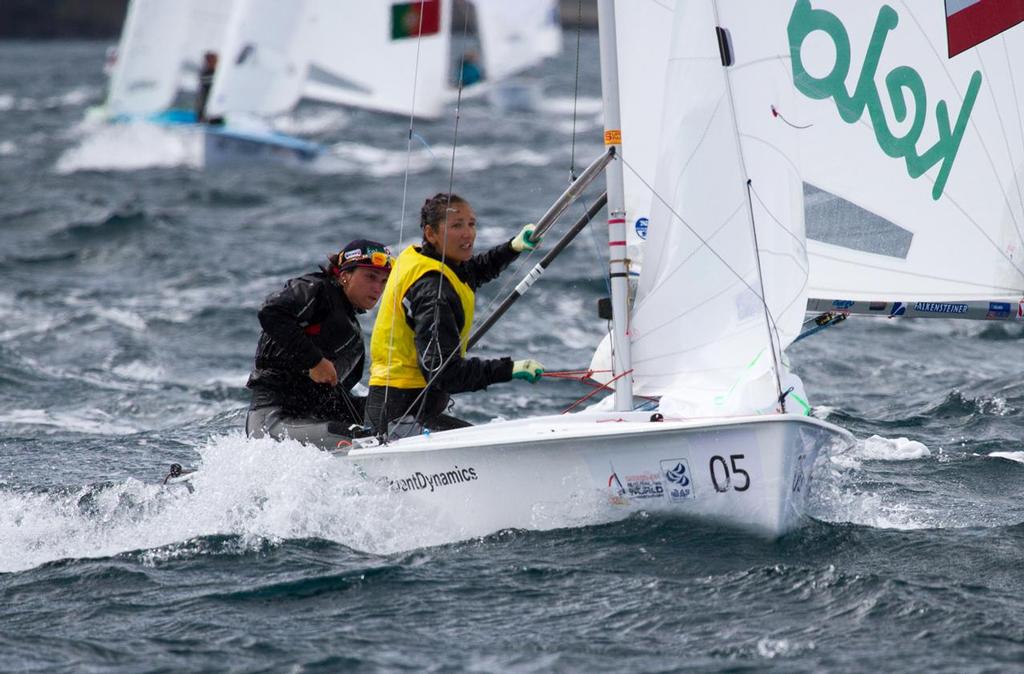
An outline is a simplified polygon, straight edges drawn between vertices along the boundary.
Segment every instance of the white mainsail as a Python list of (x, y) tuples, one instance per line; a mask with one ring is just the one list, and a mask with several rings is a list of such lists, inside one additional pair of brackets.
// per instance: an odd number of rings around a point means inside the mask
[(474, 0), (477, 24), (485, 75), (488, 80), (500, 80), (517, 74), (560, 52), (561, 48), (561, 29), (558, 19), (558, 4), (557, 0)]
[[(437, 25), (424, 25), (422, 36), (395, 36), (396, 9), (404, 3), (367, 2), (363, 0), (310, 0), (315, 29), (310, 44), (310, 69), (303, 86), (303, 95), (312, 99), (335, 104), (355, 106), (404, 115), (414, 112), (419, 117), (440, 117), (445, 107), (450, 65), (451, 0), (429, 0), (404, 4), (419, 10), (428, 24), (437, 16)], [(416, 32), (418, 25), (406, 27)]]
[(205, 50), (217, 50), (224, 37), (228, 15), (235, 0), (225, 0), (212, 6), (200, 0), (131, 0), (117, 51), (117, 59), (113, 67), (106, 105), (110, 115), (148, 115), (166, 110), (172, 103), (179, 89), (194, 87), (198, 65)]
[(257, 115), (275, 115), (290, 109), (299, 101), (309, 62), (309, 39), (314, 24), (309, 17), (309, 3), (304, 0), (291, 0), (284, 4), (277, 0), (238, 0), (230, 24), (210, 95), (208, 115), (223, 116), (238, 113)]
[(113, 115), (138, 115), (154, 113), (169, 107), (176, 93), (182, 56), (179, 49), (188, 30), (188, 13), (169, 3), (158, 0), (133, 0), (129, 6), (111, 78), (107, 101), (108, 111)]
[[(807, 211), (811, 296), (846, 300), (919, 301), (997, 299), (1018, 300), (1024, 292), (1024, 25), (1011, 25), (1024, 19), (1024, 6), (1015, 2), (984, 2), (989, 22), (1000, 15), (1008, 29), (987, 39), (982, 26), (960, 25), (971, 18), (970, 2), (918, 3), (871, 0), (849, 3), (798, 0), (785, 7), (786, 33), (795, 58), (786, 64), (797, 90), (796, 106), (779, 111), (798, 127), (801, 171), (807, 184)], [(958, 32), (971, 38), (965, 50), (951, 57)]]
[[(786, 41), (787, 1), (775, 0), (751, 3), (740, 0), (679, 0), (676, 7), (661, 126), (663, 146), (658, 168), (646, 256), (630, 330), (637, 393), (662, 396), (662, 405), (694, 415), (747, 413), (775, 406), (782, 349), (798, 335), (806, 304), (807, 265), (804, 241), (802, 183), (798, 167), (794, 129), (772, 114), (773, 107), (786, 109), (794, 95), (789, 68), (789, 47)], [(715, 27), (726, 26), (734, 63), (724, 69)]]

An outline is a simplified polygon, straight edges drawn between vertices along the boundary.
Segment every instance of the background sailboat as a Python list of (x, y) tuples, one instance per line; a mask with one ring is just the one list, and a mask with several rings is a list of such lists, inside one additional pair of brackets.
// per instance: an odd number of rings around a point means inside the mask
[(109, 119), (134, 119), (158, 115), (169, 110), (180, 91), (195, 91), (202, 54), (207, 51), (216, 51), (222, 43), (235, 5), (235, 0), (213, 3), (184, 0), (171, 3), (164, 0), (132, 0), (129, 5), (121, 37), (111, 69), (107, 100), (97, 113)]

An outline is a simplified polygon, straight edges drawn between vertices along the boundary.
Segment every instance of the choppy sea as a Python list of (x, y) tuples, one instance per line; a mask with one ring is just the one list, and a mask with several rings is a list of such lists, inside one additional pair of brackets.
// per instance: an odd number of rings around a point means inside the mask
[[(350, 238), (414, 239), (421, 200), (448, 187), (454, 138), (454, 189), (472, 201), (480, 218), (480, 245), (498, 242), (541, 214), (567, 183), (571, 161), (582, 167), (602, 150), (596, 34), (582, 35), (579, 96), (574, 95), (575, 33), (568, 32), (564, 54), (531, 73), (542, 82), (546, 102), (534, 113), (500, 113), (480, 99), (464, 103), (455, 140), (453, 117), (417, 124), (410, 152), (407, 119), (305, 104), (279, 126), (330, 147), (325, 167), (313, 173), (254, 166), (219, 172), (198, 171), (193, 148), (168, 131), (142, 125), (103, 126), (87, 121), (87, 109), (104, 99), (104, 42), (0, 42), (0, 671), (78, 672), (237, 671), (1024, 671), (1024, 333), (1020, 324), (854, 319), (795, 345), (791, 354), (819, 416), (850, 429), (859, 440), (853, 450), (830, 456), (814, 491), (810, 526), (775, 542), (688, 521), (641, 515), (612, 525), (506, 532), (466, 541), (406, 520), (388, 496), (360, 496), (342, 462), (294, 443), (247, 441), (241, 432), (260, 301), (286, 279), (313, 268)], [(584, 367), (605, 328), (594, 307), (605, 291), (602, 227), (582, 236), (480, 346), (481, 354), (533, 356), (554, 370)], [(473, 421), (559, 411), (586, 392), (569, 381), (510, 385), (459, 397), (458, 412)], [(204, 467), (204, 483), (191, 494), (158, 485), (172, 461)], [(509, 287), (494, 283), (478, 301), (480, 316)]]

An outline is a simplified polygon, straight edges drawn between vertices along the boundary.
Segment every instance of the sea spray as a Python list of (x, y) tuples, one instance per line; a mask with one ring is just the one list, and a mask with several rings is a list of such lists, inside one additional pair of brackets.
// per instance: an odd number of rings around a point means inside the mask
[(28, 492), (0, 485), (0, 540), (6, 542), (0, 551), (0, 572), (23, 570), (63, 558), (96, 558), (113, 556), (130, 551), (176, 545), (201, 537), (221, 535), (236, 536), (246, 545), (258, 547), (268, 541), (311, 538), (328, 540), (362, 551), (384, 554), (457, 540), (457, 535), (434, 523), (428, 508), (411, 508), (388, 487), (365, 479), (349, 461), (293, 441), (247, 440), (237, 432), (213, 438), (200, 449), (191, 492), (181, 486), (163, 486), (155, 475), (145, 482), (135, 478), (114, 482)]

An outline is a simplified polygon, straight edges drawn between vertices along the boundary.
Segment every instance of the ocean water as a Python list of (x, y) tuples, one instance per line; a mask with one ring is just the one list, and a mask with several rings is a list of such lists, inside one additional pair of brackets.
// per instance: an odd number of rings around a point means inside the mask
[[(104, 95), (103, 43), (0, 43), (0, 530), (0, 671), (94, 672), (217, 671), (1024, 671), (1024, 396), (1021, 324), (853, 319), (798, 344), (791, 352), (818, 416), (848, 428), (859, 440), (853, 449), (827, 458), (812, 496), (810, 526), (775, 542), (680, 519), (641, 515), (611, 525), (503, 532), (471, 541), (422, 525), (386, 493), (368, 493), (342, 461), (294, 443), (247, 441), (241, 432), (248, 374), (258, 332), (255, 311), (266, 294), (356, 236), (372, 235), (390, 242), (414, 239), (421, 200), (448, 187), (454, 145), (454, 189), (472, 201), (480, 218), (480, 245), (496, 243), (539, 216), (566, 184), (572, 157), (580, 167), (602, 151), (596, 34), (582, 35), (580, 97), (574, 99), (575, 33), (567, 33), (564, 54), (538, 69), (547, 101), (535, 114), (500, 114), (480, 100), (465, 103), (454, 140), (454, 117), (418, 123), (410, 152), (407, 120), (304, 104), (279, 127), (329, 145), (331, 155), (318, 172), (300, 173), (259, 166), (220, 172), (197, 171), (195, 149), (175, 134), (138, 125), (105, 128), (85, 120)], [(605, 291), (602, 228), (584, 234), (479, 347), (482, 354), (536, 357), (553, 370), (584, 367), (604, 330), (594, 305)], [(473, 421), (560, 411), (589, 390), (569, 382), (545, 381), (535, 386), (508, 384), (458, 398), (458, 412)], [(172, 461), (204, 468), (194, 493), (159, 486)], [(496, 282), (481, 295), (479, 316), (509, 287)]]

